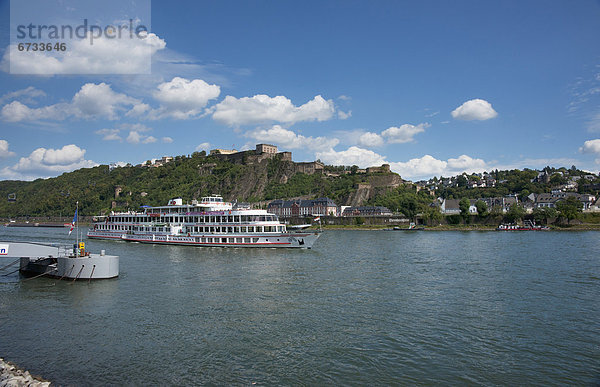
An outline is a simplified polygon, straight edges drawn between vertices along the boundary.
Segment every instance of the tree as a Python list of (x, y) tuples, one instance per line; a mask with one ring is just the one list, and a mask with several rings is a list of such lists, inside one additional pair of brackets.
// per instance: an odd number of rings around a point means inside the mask
[(525, 214), (525, 210), (524, 209), (521, 205), (517, 204), (513, 204), (510, 208), (506, 215), (507, 220), (512, 223), (521, 220)]
[(457, 180), (457, 186), (460, 187), (467, 187), (468, 185), (468, 181), (467, 177), (463, 174), (463, 175), (458, 176), (456, 182)]
[(470, 204), (470, 200), (467, 198), (462, 198), (459, 202), (459, 207), (461, 215), (465, 220), (469, 220), (470, 211), (469, 213)]
[(439, 222), (443, 217), (438, 207), (432, 206), (428, 206), (424, 211), (424, 215), (425, 217), (428, 221), (429, 225), (433, 226), (434, 224), (439, 223)]
[(549, 207), (536, 207), (538, 208), (534, 208), (533, 213), (534, 221), (538, 223), (542, 223), (543, 222), (547, 224), (549, 219), (556, 218), (558, 214), (558, 212), (555, 208)]
[(567, 218), (568, 223), (573, 219), (577, 218), (579, 213), (582, 209), (583, 205), (575, 196), (570, 196), (566, 199), (561, 200), (556, 203), (556, 207), (561, 216)]
[(478, 216), (483, 217), (485, 217), (488, 213), (488, 208), (487, 204), (483, 201), (481, 200), (477, 200), (477, 201), (475, 204), (475, 205), (477, 209)]

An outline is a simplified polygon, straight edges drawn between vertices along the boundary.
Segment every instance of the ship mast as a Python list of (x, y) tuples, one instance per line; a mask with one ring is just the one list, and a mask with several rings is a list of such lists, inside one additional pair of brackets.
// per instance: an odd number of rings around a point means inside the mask
[(76, 203), (76, 214), (75, 218), (76, 232), (76, 250), (77, 252), (76, 254), (77, 258), (80, 254), (79, 245), (79, 239), (78, 220), (79, 216), (78, 209), (78, 200)]

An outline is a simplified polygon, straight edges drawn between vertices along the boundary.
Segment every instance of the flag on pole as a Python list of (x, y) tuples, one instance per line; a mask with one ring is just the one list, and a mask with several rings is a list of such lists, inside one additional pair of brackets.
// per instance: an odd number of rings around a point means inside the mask
[(314, 218), (315, 223), (316, 222), (320, 222), (320, 216), (318, 216)]
[(73, 230), (75, 226), (75, 224), (77, 220), (77, 209), (76, 209), (73, 220), (70, 227), (69, 234), (70, 235)]

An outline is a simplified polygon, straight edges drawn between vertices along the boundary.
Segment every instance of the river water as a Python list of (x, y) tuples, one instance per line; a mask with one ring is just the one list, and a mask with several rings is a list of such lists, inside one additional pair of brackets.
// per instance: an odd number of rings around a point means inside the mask
[[(110, 280), (73, 282), (42, 278), (25, 281), (16, 273), (0, 272), (0, 356), (60, 385), (201, 385), (319, 385), (460, 384), (491, 385), (597, 385), (600, 381), (600, 232), (434, 232), (326, 231), (310, 250), (203, 248), (136, 244), (117, 241), (87, 241), (87, 248), (120, 256), (120, 278)], [(73, 241), (65, 229), (1, 228), (0, 240)], [(0, 267), (11, 262), (3, 258)]]

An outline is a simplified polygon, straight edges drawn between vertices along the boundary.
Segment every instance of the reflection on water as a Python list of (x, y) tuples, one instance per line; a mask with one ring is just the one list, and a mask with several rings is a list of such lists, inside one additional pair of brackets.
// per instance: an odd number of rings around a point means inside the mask
[[(42, 278), (24, 282), (17, 273), (0, 277), (0, 355), (60, 384), (140, 384), (148, 380), (158, 384), (413, 384), (594, 384), (599, 380), (600, 332), (600, 240), (597, 232), (559, 233), (440, 232), (326, 231), (311, 250), (229, 249), (149, 245), (112, 241), (88, 241), (88, 249), (120, 255), (120, 277), (112, 280), (75, 283)], [(63, 229), (1, 228), (0, 240), (64, 241), (71, 243)]]

